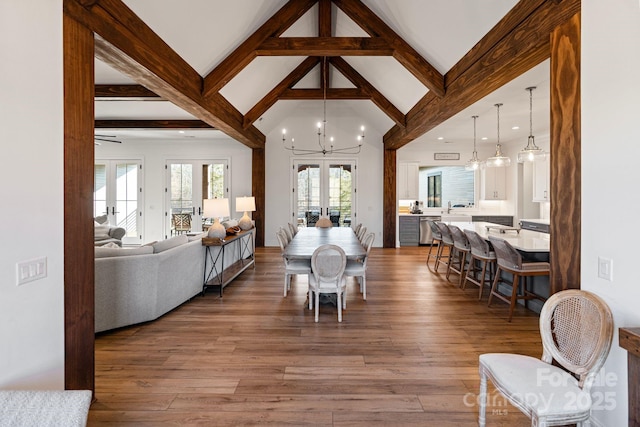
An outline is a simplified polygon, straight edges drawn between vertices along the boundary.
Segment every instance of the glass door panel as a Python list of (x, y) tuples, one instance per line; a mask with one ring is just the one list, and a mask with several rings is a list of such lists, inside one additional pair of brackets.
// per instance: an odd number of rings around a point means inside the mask
[(294, 161), (293, 215), (299, 227), (313, 227), (320, 217), (328, 217), (332, 222), (333, 226), (350, 226), (354, 213), (354, 197), (355, 191), (354, 180), (355, 162), (350, 160), (337, 162), (323, 159), (310, 161)]
[(96, 160), (94, 167), (94, 216), (107, 215), (107, 223), (113, 226), (125, 228), (125, 234), (122, 240), (123, 244), (139, 244), (142, 239), (142, 214), (139, 208), (142, 204), (141, 172), (142, 168), (141, 161), (137, 160)]
[(196, 232), (205, 231), (211, 223), (210, 219), (202, 217), (203, 199), (228, 197), (228, 186), (227, 182), (228, 164), (227, 160), (181, 160), (167, 162), (168, 180), (167, 194), (169, 194), (167, 210), (165, 216), (168, 220), (165, 226), (166, 237), (187, 232)]

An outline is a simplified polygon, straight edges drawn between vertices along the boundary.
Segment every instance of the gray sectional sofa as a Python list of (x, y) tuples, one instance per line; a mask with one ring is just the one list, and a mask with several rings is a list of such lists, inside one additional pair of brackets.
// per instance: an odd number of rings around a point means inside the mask
[(202, 291), (205, 249), (201, 242), (202, 235), (191, 237), (181, 235), (149, 245), (130, 249), (95, 247), (95, 331), (99, 332), (156, 319), (193, 297)]

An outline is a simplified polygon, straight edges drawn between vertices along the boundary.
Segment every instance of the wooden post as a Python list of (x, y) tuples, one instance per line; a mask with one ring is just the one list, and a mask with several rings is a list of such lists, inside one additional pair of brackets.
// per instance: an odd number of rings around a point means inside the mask
[(581, 228), (581, 131), (580, 56), (580, 14), (576, 14), (569, 20), (555, 29), (551, 35), (551, 80), (550, 95), (551, 117), (551, 151), (550, 164), (551, 226), (550, 261), (551, 265), (550, 286), (550, 294), (566, 289), (580, 288)]
[(258, 247), (263, 247), (265, 240), (265, 192), (266, 184), (265, 180), (266, 176), (265, 167), (265, 150), (263, 149), (254, 148), (252, 151), (252, 194), (255, 198), (256, 210), (253, 214), (253, 218), (255, 222), (256, 229), (255, 244)]
[(93, 239), (94, 132), (94, 34), (65, 13), (63, 20), (64, 66), (64, 230), (64, 293), (65, 315), (65, 389), (95, 391), (94, 345), (95, 341), (94, 315), (95, 309), (94, 301), (95, 269)]
[(397, 202), (396, 197), (397, 175), (396, 166), (397, 150), (393, 149), (384, 149), (383, 165), (384, 169), (383, 174), (383, 247), (388, 248), (396, 248), (396, 220), (397, 216), (396, 209)]

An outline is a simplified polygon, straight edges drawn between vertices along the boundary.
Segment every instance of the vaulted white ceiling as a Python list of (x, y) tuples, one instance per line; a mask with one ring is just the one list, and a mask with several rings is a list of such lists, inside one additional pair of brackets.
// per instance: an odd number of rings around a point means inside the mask
[[(287, 0), (153, 0), (123, 0), (126, 4), (199, 73), (204, 77), (284, 4)], [(518, 1), (514, 0), (487, 0), (473, 2), (468, 0), (362, 0), (366, 5), (439, 71), (444, 74), (476, 44)], [(525, 74), (411, 143), (443, 143), (438, 137), (457, 142), (471, 142), (473, 136), (472, 115), (478, 114), (478, 137), (488, 136), (487, 144), (495, 144), (496, 121), (495, 102), (501, 102), (501, 141), (526, 141), (529, 129), (529, 96), (526, 87), (537, 86), (534, 96), (534, 132), (549, 132), (549, 81), (548, 61)], [(345, 57), (346, 61), (393, 103), (403, 113), (407, 113), (429, 90), (392, 57), (353, 57)], [(219, 92), (243, 115), (305, 58), (299, 57), (258, 57)], [(165, 101), (112, 101), (96, 101), (96, 119), (193, 119), (191, 115)], [(284, 117), (304, 117), (305, 113), (315, 114), (321, 101), (279, 101), (254, 125), (265, 134), (271, 133)], [(328, 101), (330, 108), (358, 117), (383, 135), (394, 123), (370, 101)], [(318, 31), (317, 4), (282, 36), (316, 36)], [(334, 6), (333, 11), (334, 36), (367, 36), (358, 26)], [(96, 60), (96, 84), (135, 84), (132, 80)], [(110, 131), (100, 133), (116, 134), (123, 138), (143, 138), (176, 137), (176, 132)], [(295, 87), (318, 87), (320, 73), (317, 67)], [(338, 71), (331, 73), (330, 87), (352, 87)], [(220, 131), (188, 131), (195, 137), (225, 137)], [(509, 129), (515, 125), (521, 126), (517, 132)]]

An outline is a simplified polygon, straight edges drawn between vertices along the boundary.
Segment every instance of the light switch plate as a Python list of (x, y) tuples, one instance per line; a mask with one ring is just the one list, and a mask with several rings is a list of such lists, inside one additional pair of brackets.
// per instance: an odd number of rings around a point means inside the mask
[(613, 281), (612, 267), (613, 269), (612, 261), (611, 259), (600, 257), (598, 257), (598, 277), (609, 281)]
[(16, 264), (16, 282), (17, 286), (43, 278), (47, 276), (47, 257), (42, 257), (36, 259), (20, 262)]

